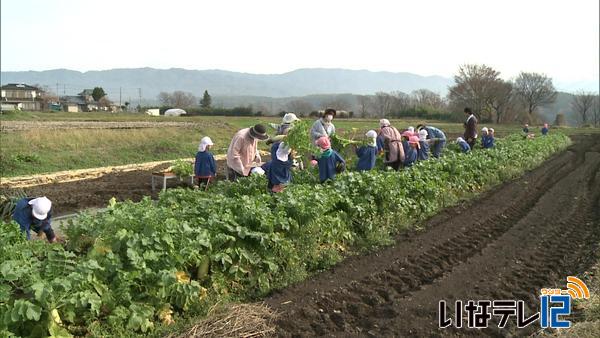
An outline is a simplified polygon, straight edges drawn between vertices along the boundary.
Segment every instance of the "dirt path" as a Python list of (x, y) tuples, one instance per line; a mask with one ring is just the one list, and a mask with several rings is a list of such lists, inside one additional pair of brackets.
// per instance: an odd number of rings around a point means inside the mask
[[(273, 295), (266, 302), (281, 314), (278, 324), (278, 336), (371, 336), (375, 337), (400, 336), (488, 335), (497, 336), (530, 334), (539, 328), (538, 322), (520, 331), (512, 326), (504, 330), (438, 329), (438, 303), (442, 298), (452, 305), (455, 300), (520, 299), (525, 301), (528, 314), (539, 308), (537, 296), (541, 287), (563, 287), (568, 274), (577, 274), (591, 266), (600, 244), (600, 139), (592, 136), (574, 137), (575, 145), (519, 179), (501, 186), (473, 201), (448, 210), (428, 220), (425, 231), (405, 234), (399, 237), (397, 245), (367, 256), (349, 258), (338, 266), (311, 279)], [(492, 326), (497, 324), (496, 317), (492, 317)]]
[(102, 121), (2, 121), (0, 127), (0, 131), (5, 132), (36, 130), (83, 129), (129, 129), (152, 128), (175, 127), (184, 128), (206, 127), (207, 125), (221, 125), (216, 123), (208, 122), (199, 123), (195, 122), (181, 122), (159, 121), (155, 122), (151, 121), (122, 121), (118, 122)]

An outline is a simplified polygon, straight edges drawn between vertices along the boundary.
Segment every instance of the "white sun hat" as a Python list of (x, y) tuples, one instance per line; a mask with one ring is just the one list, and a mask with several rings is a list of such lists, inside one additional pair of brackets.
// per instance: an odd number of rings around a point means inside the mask
[(198, 149), (199, 151), (203, 152), (206, 150), (206, 146), (212, 146), (213, 144), (213, 143), (210, 137), (206, 136), (201, 139)]
[(293, 113), (287, 113), (283, 116), (283, 120), (282, 122), (287, 124), (295, 122), (301, 120)]
[(33, 199), (28, 202), (28, 204), (32, 206), (32, 214), (36, 219), (41, 220), (45, 220), (47, 217), (47, 215), (51, 208), (52, 203), (48, 198), (44, 196), (45, 197), (41, 197)]

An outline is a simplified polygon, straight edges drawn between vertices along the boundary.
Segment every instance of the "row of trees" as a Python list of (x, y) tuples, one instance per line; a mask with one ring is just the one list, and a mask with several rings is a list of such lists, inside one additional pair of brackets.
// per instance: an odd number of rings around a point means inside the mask
[(521, 72), (514, 81), (503, 80), (500, 76), (500, 72), (486, 65), (466, 65), (459, 67), (458, 73), (454, 78), (455, 84), (449, 88), (448, 100), (453, 111), (461, 107), (468, 106), (472, 108), (475, 115), (481, 119), (498, 123), (515, 121), (523, 111), (527, 113), (526, 120), (534, 120), (534, 114), (539, 107), (553, 103), (556, 98), (557, 94), (551, 79), (544, 74)]
[(167, 106), (179, 108), (190, 108), (199, 106), (204, 109), (211, 108), (212, 99), (207, 90), (205, 90), (202, 99), (198, 100), (196, 96), (189, 92), (179, 91), (175, 91), (171, 93), (164, 92), (160, 92), (158, 96), (158, 100), (162, 106)]

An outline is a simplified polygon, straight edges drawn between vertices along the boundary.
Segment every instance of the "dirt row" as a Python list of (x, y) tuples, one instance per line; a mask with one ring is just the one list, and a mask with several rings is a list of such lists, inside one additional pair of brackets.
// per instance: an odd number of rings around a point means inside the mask
[[(139, 169), (125, 170), (92, 171), (86, 174), (86, 170), (82, 170), (81, 177), (70, 178), (64, 177), (58, 178), (54, 181), (43, 178), (31, 179), (26, 182), (3, 183), (0, 187), (0, 193), (13, 194), (18, 191), (30, 196), (45, 196), (53, 201), (53, 212), (55, 216), (65, 215), (90, 208), (104, 208), (113, 196), (119, 201), (129, 200), (138, 201), (145, 196), (157, 197), (162, 184), (157, 181), (157, 190), (153, 192), (151, 184), (152, 173), (162, 171), (168, 168), (170, 164), (166, 162), (158, 164), (141, 166)], [(225, 160), (217, 160), (217, 179), (225, 179)], [(174, 180), (167, 181), (168, 187), (178, 186), (178, 182)], [(39, 181), (50, 182), (43, 184), (26, 184), (30, 181)]]
[[(506, 183), (472, 201), (447, 210), (426, 221), (425, 231), (416, 231), (399, 236), (397, 245), (367, 256), (349, 258), (331, 270), (275, 294), (266, 303), (280, 313), (276, 335), (286, 337), (331, 336), (369, 336), (373, 337), (483, 335), (495, 336), (526, 335), (540, 329), (539, 322), (524, 329), (517, 329), (512, 318), (505, 329), (438, 329), (438, 308), (440, 299), (448, 303), (448, 314), (452, 314), (454, 301), (515, 299), (525, 301), (527, 315), (539, 310), (539, 289), (545, 287), (566, 287), (566, 275), (576, 275), (589, 268), (597, 258), (600, 240), (600, 139), (592, 136), (574, 137), (575, 144), (537, 169), (512, 182)], [(499, 317), (493, 316), (490, 327), (497, 326)]]

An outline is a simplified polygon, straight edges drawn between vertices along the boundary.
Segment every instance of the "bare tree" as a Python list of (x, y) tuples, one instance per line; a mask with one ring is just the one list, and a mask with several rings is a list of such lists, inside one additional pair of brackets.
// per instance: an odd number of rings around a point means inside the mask
[(160, 92), (158, 96), (158, 99), (162, 106), (171, 106), (172, 104), (172, 99), (170, 94), (166, 92)]
[(580, 117), (583, 125), (587, 123), (588, 114), (593, 113), (594, 105), (596, 97), (594, 93), (582, 91), (578, 91), (573, 97), (573, 101), (570, 103), (573, 109)]
[(592, 110), (594, 123), (594, 126), (597, 127), (600, 125), (600, 95), (596, 94)]
[(390, 111), (396, 114), (400, 114), (410, 109), (413, 105), (413, 100), (410, 95), (400, 91), (394, 91), (390, 93), (391, 96)]
[(360, 117), (365, 118), (370, 115), (371, 109), (373, 105), (373, 100), (372, 96), (366, 95), (357, 95), (356, 97), (358, 106), (358, 110), (360, 115)]
[(514, 87), (517, 94), (525, 104), (530, 118), (533, 113), (537, 108), (554, 102), (556, 98), (557, 94), (552, 82), (552, 79), (543, 74), (533, 73), (521, 72), (515, 81)]
[(392, 100), (392, 96), (390, 94), (383, 92), (377, 92), (375, 95), (375, 102), (377, 113), (381, 116), (379, 117), (384, 117), (390, 113), (391, 111)]
[(310, 114), (314, 109), (313, 105), (309, 102), (305, 100), (300, 99), (296, 99), (291, 101), (286, 104), (286, 110), (299, 114), (304, 115)]
[(513, 87), (512, 83), (507, 81), (500, 80), (493, 83), (492, 89), (493, 95), (490, 102), (490, 106), (495, 112), (496, 123), (500, 123), (503, 117), (505, 117), (505, 112), (514, 107), (510, 106), (514, 103)]
[(109, 107), (114, 103), (108, 99), (107, 96), (101, 97), (98, 101), (100, 107)]
[(183, 108), (188, 108), (194, 106), (198, 101), (197, 99), (192, 93), (180, 91), (174, 91), (171, 96), (172, 98), (172, 102), (174, 107)]
[(437, 110), (440, 110), (444, 108), (444, 102), (440, 95), (434, 92), (427, 89), (419, 89), (412, 92), (411, 94), (415, 102), (415, 105), (421, 107), (425, 108), (429, 108)]
[(500, 79), (499, 72), (488, 66), (484, 65), (477, 65), (467, 64), (459, 67), (458, 73), (454, 78), (455, 84), (449, 88), (448, 98), (454, 106), (469, 106), (477, 117), (480, 118), (485, 114), (487, 118), (490, 118), (491, 109), (490, 104), (493, 100), (495, 93), (494, 88)]
[(343, 110), (347, 111), (350, 110), (351, 105), (345, 98), (338, 96), (336, 96), (332, 98), (323, 102), (322, 103), (323, 108), (333, 108), (337, 110)]

